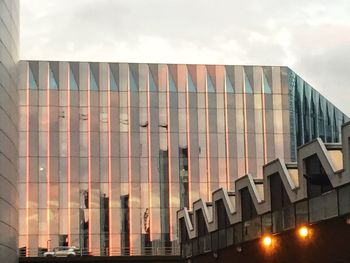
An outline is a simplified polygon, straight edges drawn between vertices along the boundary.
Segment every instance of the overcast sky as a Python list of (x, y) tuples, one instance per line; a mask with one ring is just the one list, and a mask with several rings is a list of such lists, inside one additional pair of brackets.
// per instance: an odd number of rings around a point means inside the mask
[(289, 66), (341, 109), (350, 116), (350, 0), (344, 0), (212, 0), (21, 0), (21, 59), (97, 61), (128, 62), (230, 64), (249, 64), (284, 65)]

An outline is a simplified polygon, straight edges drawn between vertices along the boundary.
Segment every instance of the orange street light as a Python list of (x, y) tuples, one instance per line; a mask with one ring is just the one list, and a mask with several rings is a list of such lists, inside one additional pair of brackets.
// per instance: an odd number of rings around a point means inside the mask
[(304, 226), (303, 226), (298, 229), (298, 233), (299, 237), (303, 238), (307, 238), (310, 234), (310, 231), (308, 227)]
[(271, 247), (271, 246), (273, 242), (273, 240), (271, 236), (268, 235), (263, 237), (262, 242), (263, 246), (267, 248), (270, 247)]

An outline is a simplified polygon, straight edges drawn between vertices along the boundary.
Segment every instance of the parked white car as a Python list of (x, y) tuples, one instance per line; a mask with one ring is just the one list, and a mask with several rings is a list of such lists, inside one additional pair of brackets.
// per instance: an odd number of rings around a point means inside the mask
[(62, 246), (61, 247), (57, 247), (52, 250), (54, 251), (49, 251), (44, 253), (43, 256), (46, 257), (70, 257), (77, 256), (76, 249), (76, 247), (72, 247)]

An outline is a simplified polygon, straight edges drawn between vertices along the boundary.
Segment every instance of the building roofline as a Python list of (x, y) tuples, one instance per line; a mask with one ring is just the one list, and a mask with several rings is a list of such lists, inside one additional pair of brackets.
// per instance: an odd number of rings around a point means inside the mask
[(287, 66), (283, 65), (255, 64), (235, 64), (213, 63), (181, 63), (167, 62), (148, 62), (126, 61), (108, 61), (80, 60), (46, 60), (38, 59), (40, 60), (30, 59), (22, 59), (18, 62), (56, 62), (77, 63), (98, 63), (119, 64), (145, 64), (150, 65), (148, 64), (155, 65), (190, 65), (211, 66), (232, 66), (253, 67), (275, 67), (286, 68), (292, 70)]

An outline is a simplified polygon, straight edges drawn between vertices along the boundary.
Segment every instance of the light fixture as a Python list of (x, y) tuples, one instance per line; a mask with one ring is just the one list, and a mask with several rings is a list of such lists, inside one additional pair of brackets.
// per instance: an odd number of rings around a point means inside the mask
[(263, 246), (267, 248), (272, 246), (273, 240), (271, 236), (267, 235), (263, 237), (262, 242)]
[(298, 233), (299, 237), (304, 238), (308, 237), (310, 233), (310, 231), (308, 227), (304, 226), (303, 226), (298, 229)]
[(350, 217), (347, 217), (346, 220), (346, 224), (350, 225)]

